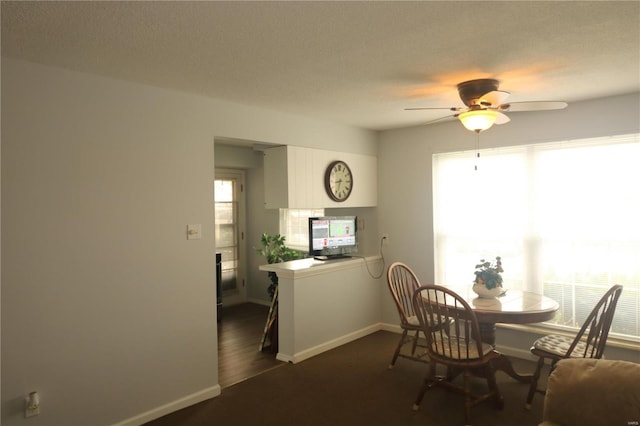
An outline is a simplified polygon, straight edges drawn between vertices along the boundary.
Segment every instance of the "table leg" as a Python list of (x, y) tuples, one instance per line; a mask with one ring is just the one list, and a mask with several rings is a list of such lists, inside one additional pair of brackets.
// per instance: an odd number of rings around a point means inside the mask
[(480, 333), (480, 337), (482, 342), (487, 343), (494, 347), (495, 347), (495, 336), (496, 328), (495, 323), (484, 323), (480, 322), (479, 325)]
[(522, 375), (518, 373), (514, 370), (510, 359), (506, 355), (502, 354), (497, 358), (492, 361), (492, 365), (495, 371), (502, 371), (511, 377), (518, 381), (525, 383), (531, 383), (533, 376), (532, 374)]
[[(502, 371), (511, 377), (518, 381), (526, 383), (531, 383), (533, 376), (532, 374), (526, 375), (519, 374), (514, 370), (510, 359), (506, 355), (502, 354), (500, 356), (492, 361), (492, 365), (495, 371)], [(479, 323), (481, 338), (482, 341), (491, 345), (495, 348), (495, 336), (496, 328), (495, 323)]]

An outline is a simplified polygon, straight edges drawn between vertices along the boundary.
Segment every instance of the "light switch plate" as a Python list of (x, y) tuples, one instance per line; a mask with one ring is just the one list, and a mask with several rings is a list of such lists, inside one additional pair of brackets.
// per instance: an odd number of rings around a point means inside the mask
[(190, 224), (188, 225), (187, 226), (187, 239), (190, 240), (201, 239), (202, 235), (201, 224)]

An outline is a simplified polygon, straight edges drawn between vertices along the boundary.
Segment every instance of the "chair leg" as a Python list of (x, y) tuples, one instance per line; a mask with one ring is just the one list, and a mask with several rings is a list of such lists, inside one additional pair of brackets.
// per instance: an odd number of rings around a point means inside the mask
[(407, 336), (408, 330), (404, 329), (402, 335), (394, 353), (392, 360), (388, 367), (389, 369), (393, 368), (398, 357), (401, 349), (405, 342)]
[(433, 380), (435, 376), (436, 370), (436, 365), (434, 361), (429, 361), (429, 369), (413, 405), (413, 410), (418, 411), (423, 398), (427, 390), (432, 386)]
[(413, 339), (412, 350), (411, 354), (414, 355), (417, 347), (419, 336), (419, 331), (416, 331), (415, 335)]
[(541, 371), (544, 365), (544, 357), (539, 357), (536, 368), (531, 381), (530, 388), (528, 393), (526, 402), (525, 407), (528, 411), (531, 409), (534, 396), (537, 391), (538, 386), (538, 382), (541, 374)]

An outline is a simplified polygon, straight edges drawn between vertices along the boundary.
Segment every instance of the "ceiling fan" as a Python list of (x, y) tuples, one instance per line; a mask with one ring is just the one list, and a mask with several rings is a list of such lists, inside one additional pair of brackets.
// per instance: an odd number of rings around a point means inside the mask
[(509, 92), (498, 90), (499, 81), (495, 79), (475, 79), (459, 83), (457, 86), (460, 98), (466, 106), (462, 107), (438, 108), (405, 108), (405, 110), (423, 110), (446, 109), (456, 113), (427, 122), (427, 124), (451, 117), (457, 117), (467, 129), (479, 133), (489, 128), (494, 124), (503, 124), (509, 122), (510, 118), (502, 112), (517, 111), (529, 111), (552, 110), (567, 108), (568, 103), (561, 101), (536, 101), (505, 103), (506, 99), (510, 94)]

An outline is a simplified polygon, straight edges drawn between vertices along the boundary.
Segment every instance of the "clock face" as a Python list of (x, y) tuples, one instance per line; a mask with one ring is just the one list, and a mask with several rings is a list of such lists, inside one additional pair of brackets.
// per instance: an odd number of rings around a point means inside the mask
[(329, 196), (332, 200), (340, 202), (346, 200), (351, 194), (353, 186), (353, 179), (351, 171), (347, 164), (342, 161), (333, 161), (328, 167), (325, 173), (325, 188)]

